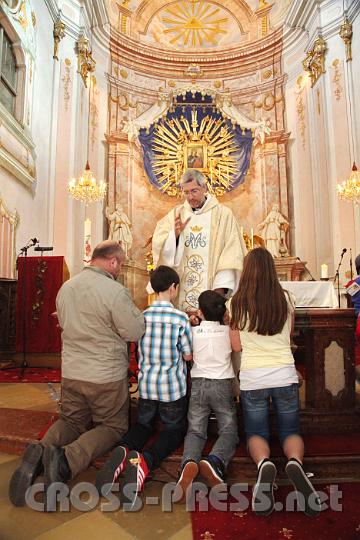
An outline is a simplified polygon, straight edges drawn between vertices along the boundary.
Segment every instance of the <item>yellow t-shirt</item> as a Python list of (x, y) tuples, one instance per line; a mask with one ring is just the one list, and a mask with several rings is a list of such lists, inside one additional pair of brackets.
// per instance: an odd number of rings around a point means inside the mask
[(255, 332), (248, 332), (246, 328), (240, 331), (240, 336), (242, 348), (241, 364), (240, 371), (244, 371), (252, 369), (263, 368), (270, 368), (289, 365), (294, 365), (294, 360), (290, 345), (290, 339), (292, 320), (294, 310), (295, 300), (292, 294), (287, 292), (286, 294), (289, 310), (288, 317), (281, 332), (272, 336), (266, 335), (261, 335)]

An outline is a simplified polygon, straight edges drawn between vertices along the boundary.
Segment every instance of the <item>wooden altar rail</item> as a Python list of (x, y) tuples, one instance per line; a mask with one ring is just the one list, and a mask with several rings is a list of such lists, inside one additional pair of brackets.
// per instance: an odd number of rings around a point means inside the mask
[(354, 334), (356, 321), (353, 309), (313, 309), (296, 309), (295, 322), (294, 341), (298, 348), (294, 354), (297, 366), (303, 365), (305, 370), (305, 409), (301, 413), (303, 431), (309, 433), (345, 433), (353, 431), (360, 431), (360, 413), (356, 410), (355, 395)]

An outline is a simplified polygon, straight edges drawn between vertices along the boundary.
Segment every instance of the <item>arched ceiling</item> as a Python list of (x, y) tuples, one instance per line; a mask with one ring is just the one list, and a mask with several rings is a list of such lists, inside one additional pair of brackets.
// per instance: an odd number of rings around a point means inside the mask
[(174, 51), (189, 52), (212, 50), (218, 48), (223, 50), (235, 46), (248, 44), (259, 39), (259, 9), (268, 8), (268, 16), (271, 29), (275, 30), (282, 24), (287, 11), (293, 0), (273, 0), (273, 2), (264, 0), (139, 0), (108, 0), (110, 25), (114, 28), (119, 29), (121, 17), (121, 9), (127, 9), (130, 19), (130, 37), (144, 45), (155, 46)]

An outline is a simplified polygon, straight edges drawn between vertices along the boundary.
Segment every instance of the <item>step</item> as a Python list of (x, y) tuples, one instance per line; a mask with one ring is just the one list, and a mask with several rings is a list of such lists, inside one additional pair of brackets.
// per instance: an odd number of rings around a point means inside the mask
[[(329, 435), (309, 434), (304, 436), (306, 455), (304, 463), (306, 470), (315, 474), (315, 478), (340, 481), (342, 479), (360, 479), (360, 432), (349, 434), (333, 434)], [(28, 443), (38, 441), (47, 429), (57, 418), (57, 414), (48, 412), (18, 409), (0, 408), (0, 451), (11, 454), (21, 455)], [(244, 438), (242, 437), (236, 453), (228, 469), (228, 479), (230, 483), (242, 481), (253, 482), (256, 475), (256, 469), (251, 459), (247, 456)], [(166, 481), (177, 478), (182, 456), (182, 447), (167, 458), (156, 472), (156, 479)], [(280, 480), (285, 478), (283, 471), (285, 463), (281, 449), (275, 441), (272, 446), (273, 458), (278, 470), (278, 476)], [(215, 437), (211, 434), (204, 450), (205, 454), (209, 452)], [(100, 468), (106, 458), (102, 458), (95, 461), (94, 465)]]

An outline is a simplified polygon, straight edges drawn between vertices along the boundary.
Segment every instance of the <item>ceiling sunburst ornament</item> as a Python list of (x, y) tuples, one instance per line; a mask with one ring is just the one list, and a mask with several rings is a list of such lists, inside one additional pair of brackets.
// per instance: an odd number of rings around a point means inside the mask
[(198, 122), (198, 111), (194, 108), (191, 112), (191, 121), (184, 117), (160, 120), (155, 126), (154, 141), (152, 147), (154, 157), (152, 161), (152, 168), (157, 179), (160, 190), (170, 196), (181, 196), (181, 189), (179, 183), (180, 178), (186, 168), (192, 168), (202, 171), (206, 178), (209, 192), (219, 196), (232, 189), (232, 179), (237, 170), (237, 162), (233, 154), (240, 151), (230, 127), (223, 118), (217, 119), (208, 115)]
[(229, 21), (228, 17), (224, 17), (224, 11), (216, 5), (208, 1), (200, 0), (194, 0), (190, 1), (181, 1), (173, 4), (166, 8), (162, 20), (166, 27), (164, 31), (165, 34), (174, 34), (170, 40), (170, 44), (185, 47), (195, 47), (216, 46), (221, 36), (228, 33), (225, 27)]

